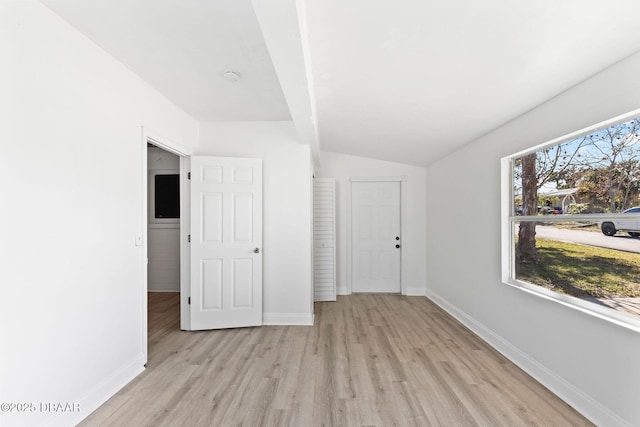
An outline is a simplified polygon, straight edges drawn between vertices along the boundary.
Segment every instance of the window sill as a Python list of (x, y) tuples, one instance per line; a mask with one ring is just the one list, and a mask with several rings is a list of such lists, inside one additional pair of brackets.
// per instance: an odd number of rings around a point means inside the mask
[(149, 223), (148, 226), (149, 229), (179, 229), (180, 225), (179, 220), (178, 221), (170, 223)]
[(636, 332), (640, 332), (640, 318), (633, 315), (617, 311), (615, 309), (606, 307), (593, 302), (586, 301), (576, 297), (557, 293), (541, 287), (517, 280), (502, 280), (505, 284), (541, 298), (547, 299), (570, 308), (598, 318)]

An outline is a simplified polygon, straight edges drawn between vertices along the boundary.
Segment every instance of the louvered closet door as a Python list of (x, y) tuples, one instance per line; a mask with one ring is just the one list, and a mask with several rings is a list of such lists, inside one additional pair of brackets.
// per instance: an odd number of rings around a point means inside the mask
[(335, 180), (326, 178), (315, 178), (314, 183), (314, 253), (314, 301), (336, 301), (336, 286), (335, 243), (336, 239), (335, 222)]

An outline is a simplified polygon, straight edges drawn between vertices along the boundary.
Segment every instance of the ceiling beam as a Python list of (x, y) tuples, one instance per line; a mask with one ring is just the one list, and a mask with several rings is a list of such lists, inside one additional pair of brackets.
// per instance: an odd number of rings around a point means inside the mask
[(306, 23), (304, 2), (300, 0), (252, 0), (254, 10), (286, 100), (299, 137), (301, 142), (310, 145), (315, 166), (319, 166), (319, 143), (313, 86), (306, 30)]

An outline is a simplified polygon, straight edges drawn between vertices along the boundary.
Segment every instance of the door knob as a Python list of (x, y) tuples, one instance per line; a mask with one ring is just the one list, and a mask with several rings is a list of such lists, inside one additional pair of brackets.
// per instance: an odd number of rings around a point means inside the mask
[(258, 248), (256, 248), (252, 251), (257, 254), (260, 253), (260, 249)]
[(400, 248), (400, 245), (398, 244), (395, 245), (396, 248)]

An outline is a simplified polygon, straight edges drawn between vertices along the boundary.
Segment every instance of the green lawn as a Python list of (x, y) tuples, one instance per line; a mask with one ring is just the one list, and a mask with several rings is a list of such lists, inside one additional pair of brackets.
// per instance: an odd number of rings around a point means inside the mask
[(578, 297), (640, 297), (640, 254), (630, 253), (608, 249), (538, 238), (536, 243), (538, 250), (538, 263), (534, 265), (530, 264), (516, 264), (516, 275), (517, 279), (531, 283), (562, 293)]

